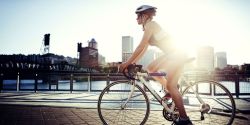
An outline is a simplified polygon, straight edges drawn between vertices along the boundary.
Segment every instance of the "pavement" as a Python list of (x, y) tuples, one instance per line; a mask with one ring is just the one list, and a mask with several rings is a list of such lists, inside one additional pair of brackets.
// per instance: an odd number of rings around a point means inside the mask
[[(72, 92), (74, 93), (64, 92), (51, 91), (45, 92), (36, 92), (38, 93), (24, 91), (26, 92), (4, 92), (0, 93), (0, 125), (103, 125), (98, 115), (97, 108), (97, 100), (99, 96), (99, 92)], [(235, 100), (237, 109), (237, 113), (233, 125), (250, 125), (250, 97), (243, 97)], [(166, 121), (162, 115), (162, 108), (157, 109), (151, 109), (150, 113), (149, 118), (146, 123), (148, 125), (169, 125), (173, 122)], [(220, 123), (216, 121), (208, 123), (215, 125), (220, 125)], [(197, 124), (204, 124), (202, 123), (194, 123)]]

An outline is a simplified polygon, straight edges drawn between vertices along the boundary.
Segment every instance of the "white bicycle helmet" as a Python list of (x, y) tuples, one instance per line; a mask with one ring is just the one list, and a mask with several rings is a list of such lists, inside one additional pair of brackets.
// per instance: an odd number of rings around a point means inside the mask
[(145, 11), (150, 9), (154, 9), (154, 10), (158, 8), (148, 5), (142, 5), (138, 7), (135, 12), (136, 14), (141, 13)]

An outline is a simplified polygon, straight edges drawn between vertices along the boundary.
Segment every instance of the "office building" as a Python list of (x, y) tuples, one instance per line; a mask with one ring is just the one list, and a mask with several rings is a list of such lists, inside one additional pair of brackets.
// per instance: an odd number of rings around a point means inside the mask
[(201, 69), (202, 70), (210, 71), (214, 70), (214, 48), (209, 46), (205, 46), (198, 48), (197, 53), (197, 68)]
[(215, 68), (223, 69), (224, 68), (227, 66), (227, 57), (226, 52), (216, 52), (215, 57)]
[(91, 68), (89, 67), (94, 67), (98, 66), (98, 54), (97, 43), (94, 38), (93, 40), (92, 38), (92, 40), (88, 42), (88, 47), (81, 48), (79, 62), (80, 62), (80, 66), (82, 67)]
[(106, 64), (105, 57), (103, 55), (99, 54), (98, 57), (98, 65), (101, 66), (105, 66)]
[(122, 36), (122, 62), (128, 61), (126, 60), (132, 55), (133, 51), (133, 37), (129, 36)]

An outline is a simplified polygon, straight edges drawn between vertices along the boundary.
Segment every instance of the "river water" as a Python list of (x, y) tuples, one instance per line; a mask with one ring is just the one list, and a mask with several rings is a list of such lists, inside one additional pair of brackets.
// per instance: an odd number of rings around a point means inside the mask
[[(91, 81), (90, 83), (86, 81), (87, 82), (78, 82), (74, 81), (73, 84), (73, 90), (76, 91), (88, 91), (90, 88), (90, 91), (102, 90), (107, 84), (107, 81)], [(20, 86), (20, 90), (34, 90), (35, 88), (35, 80), (20, 80), (19, 82)], [(3, 80), (3, 90), (17, 90), (17, 80)], [(70, 91), (70, 81), (68, 80), (59, 80), (58, 83), (58, 90)], [(240, 91), (240, 93), (249, 93), (250, 95), (250, 82), (246, 82), (240, 81), (239, 85)], [(231, 93), (235, 93), (235, 83), (231, 81), (221, 81), (221, 82)], [(49, 90), (49, 84), (47, 83), (43, 83), (43, 81), (42, 80), (38, 80), (38, 84), (37, 89), (40, 90)], [(161, 89), (161, 85), (160, 84), (151, 82), (152, 87), (157, 90), (159, 90)], [(202, 90), (205, 91), (209, 91), (209, 87), (203, 87)], [(56, 85), (51, 85), (51, 89), (54, 90), (56, 89)]]

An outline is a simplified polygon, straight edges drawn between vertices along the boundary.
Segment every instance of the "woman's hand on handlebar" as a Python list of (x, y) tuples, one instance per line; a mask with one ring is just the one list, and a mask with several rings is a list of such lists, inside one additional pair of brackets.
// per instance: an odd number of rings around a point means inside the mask
[(125, 63), (120, 64), (119, 68), (119, 72), (123, 72), (128, 66), (129, 65), (126, 61)]
[[(133, 71), (133, 67), (132, 64), (131, 64), (127, 62), (120, 64), (119, 67), (119, 72), (122, 72), (125, 77), (130, 80), (136, 80), (134, 77), (134, 76), (133, 72), (130, 71)], [(131, 67), (132, 65), (132, 69)]]

